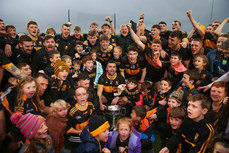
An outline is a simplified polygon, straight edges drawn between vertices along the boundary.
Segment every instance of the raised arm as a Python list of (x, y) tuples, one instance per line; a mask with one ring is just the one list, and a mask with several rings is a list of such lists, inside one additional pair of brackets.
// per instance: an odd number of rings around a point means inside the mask
[(105, 21), (106, 21), (110, 22), (111, 32), (111, 34), (114, 34), (115, 32), (115, 28), (112, 20), (108, 15), (105, 19)]
[(192, 25), (201, 37), (203, 37), (205, 33), (204, 31), (200, 26), (195, 20), (192, 16), (192, 14), (191, 16), (192, 10), (190, 10), (186, 12), (189, 19)]
[(128, 28), (131, 36), (135, 43), (142, 49), (144, 48), (144, 44), (142, 43), (140, 39), (135, 33), (131, 27), (131, 23), (129, 23), (128, 25), (127, 23), (127, 28)]
[(229, 22), (229, 17), (225, 19), (218, 27), (214, 32), (213, 30), (213, 34), (218, 35), (216, 36), (220, 36), (222, 33), (223, 28), (227, 22), (228, 24)]

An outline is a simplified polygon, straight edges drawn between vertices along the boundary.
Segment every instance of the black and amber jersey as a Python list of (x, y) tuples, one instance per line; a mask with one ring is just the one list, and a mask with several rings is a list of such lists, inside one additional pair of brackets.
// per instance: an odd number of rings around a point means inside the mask
[(54, 102), (58, 99), (62, 99), (67, 100), (71, 95), (70, 96), (70, 91), (71, 85), (69, 81), (67, 80), (62, 81), (60, 80), (56, 77), (53, 77), (49, 79), (49, 85), (47, 91), (47, 93), (50, 97), (52, 101), (53, 102)]
[(118, 88), (119, 85), (121, 84), (125, 84), (125, 80), (120, 74), (116, 73), (115, 72), (115, 77), (113, 79), (109, 78), (108, 73), (105, 73), (101, 75), (98, 82), (98, 86), (104, 87), (103, 88), (103, 95), (109, 95), (113, 97), (114, 96), (113, 93), (117, 92)]
[(188, 48), (184, 48), (181, 46), (176, 50), (172, 50), (174, 49), (169, 48), (168, 52), (170, 56), (173, 52), (177, 52), (182, 55), (183, 59), (182, 57), (182, 61), (189, 61), (191, 59), (192, 55), (192, 53), (190, 49)]
[(39, 103), (38, 105), (39, 102), (34, 98), (29, 98), (24, 95), (23, 94), (22, 98), (24, 102), (23, 106), (19, 106), (16, 104), (14, 108), (14, 112), (17, 113), (17, 112), (20, 113), (25, 114), (29, 113), (33, 114), (37, 114), (41, 115), (41, 111), (39, 107)]
[(126, 96), (130, 102), (135, 103), (139, 101), (140, 99), (140, 94), (141, 94), (139, 90), (138, 91), (138, 87), (134, 87), (136, 88), (130, 90), (126, 88), (122, 93), (120, 96), (121, 97)]
[(138, 56), (135, 62), (134, 63), (130, 63), (130, 62), (127, 56), (125, 56), (121, 59), (121, 63), (120, 72), (125, 72), (125, 78), (127, 79), (131, 77), (137, 77), (135, 78), (141, 80), (141, 71), (142, 71), (146, 70), (145, 61), (142, 57)]
[(82, 71), (85, 73), (89, 76), (90, 80), (90, 86), (92, 86), (93, 88), (94, 84), (94, 83), (96, 75), (96, 69), (93, 68), (91, 71), (88, 71), (86, 68)]
[(69, 109), (68, 116), (67, 115), (68, 120), (67, 125), (67, 132), (65, 133), (69, 134), (72, 130), (73, 129), (75, 129), (79, 131), (79, 130), (83, 130), (84, 127), (86, 127), (89, 121), (90, 116), (93, 114), (94, 109), (94, 105), (90, 102), (86, 102), (86, 106), (85, 109), (80, 109), (77, 104), (77, 103)]
[(71, 36), (71, 38), (74, 42), (78, 41), (85, 42), (83, 41), (87, 40), (87, 34), (82, 34), (81, 33), (80, 38), (76, 38), (75, 35)]
[(101, 46), (97, 48), (97, 58), (100, 63), (101, 61), (101, 63), (103, 67), (104, 70), (108, 61), (111, 57), (113, 53), (113, 48), (111, 51), (103, 50)]
[(118, 39), (117, 35), (116, 35), (113, 34), (109, 36), (110, 44), (115, 47), (118, 45), (116, 44), (117, 42), (117, 37)]
[(204, 153), (209, 142), (214, 134), (214, 129), (213, 122), (208, 118), (207, 120), (206, 115), (204, 119), (199, 121), (200, 122), (196, 122), (189, 118), (185, 118), (183, 122), (180, 127), (175, 134), (171, 137), (166, 145), (166, 147), (170, 150), (171, 150), (176, 147), (177, 147), (180, 142), (182, 143), (182, 148), (181, 153), (193, 152)]
[[(144, 46), (143, 50), (145, 54), (145, 58), (147, 62), (146, 61), (147, 72), (146, 76), (147, 80), (152, 81), (158, 81), (163, 77), (164, 73), (164, 69), (163, 69), (155, 64), (153, 60), (153, 54), (151, 48), (145, 45)], [(159, 57), (161, 61), (165, 61), (169, 60), (169, 57), (168, 56), (164, 58), (161, 58), (161, 56)], [(152, 79), (149, 78), (154, 78)]]
[(66, 55), (72, 56), (73, 53), (72, 53), (74, 49), (75, 45), (75, 43), (71, 40), (70, 36), (66, 39), (62, 38), (62, 35), (57, 35), (55, 39), (57, 47), (57, 50), (60, 51), (61, 56)]
[(217, 41), (211, 33), (207, 32), (205, 33), (204, 42), (204, 47), (212, 49), (216, 49), (217, 47), (216, 43), (217, 45)]
[(181, 80), (183, 76), (183, 72), (179, 72), (175, 71), (174, 67), (172, 66), (170, 62), (162, 62), (162, 67), (168, 72), (167, 75), (168, 75), (167, 77), (172, 80), (173, 80), (173, 87), (174, 87), (179, 84), (179, 83)]
[[(158, 39), (161, 40), (162, 49), (167, 50), (168, 48), (168, 40), (167, 40), (164, 38), (160, 36), (159, 37)], [(145, 46), (146, 45), (149, 47), (151, 47), (153, 39), (151, 35), (150, 35), (146, 36)]]
[(40, 37), (35, 37), (37, 38), (32, 40), (33, 42), (34, 48), (36, 51), (41, 49), (43, 46), (43, 42), (44, 40)]
[(160, 33), (160, 36), (167, 40), (169, 39), (169, 34), (170, 36), (171, 32), (170, 30), (166, 30), (166, 31)]
[(11, 62), (6, 56), (3, 50), (1, 48), (0, 51), (0, 67), (3, 68), (9, 67), (13, 65), (13, 63), (11, 63)]

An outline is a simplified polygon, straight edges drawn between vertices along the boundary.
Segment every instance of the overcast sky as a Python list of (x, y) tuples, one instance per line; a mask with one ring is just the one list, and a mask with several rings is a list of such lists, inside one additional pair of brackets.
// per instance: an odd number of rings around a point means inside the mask
[[(26, 32), (26, 24), (29, 20), (33, 20), (38, 23), (40, 31), (44, 33), (47, 27), (53, 27), (58, 32), (60, 32), (61, 26), (64, 23), (68, 22), (68, 9), (70, 9), (70, 16), (73, 27), (77, 25), (82, 28), (82, 32), (87, 33), (90, 23), (94, 21), (98, 23), (100, 28), (103, 23), (105, 23), (104, 18), (109, 15), (113, 19), (114, 13), (116, 13), (116, 33), (119, 33), (119, 28), (121, 24), (127, 24), (131, 19), (138, 22), (139, 16), (142, 12), (145, 12), (145, 21), (146, 27), (150, 29), (151, 26), (161, 21), (165, 21), (167, 24), (169, 29), (171, 29), (171, 24), (173, 20), (180, 20), (182, 24), (182, 30), (189, 32), (191, 31), (192, 27), (186, 15), (186, 10), (191, 10), (193, 11), (192, 15), (197, 21), (206, 26), (215, 20), (220, 20), (222, 21), (229, 16), (229, 0), (137, 0), (139, 1), (133, 0), (0, 0), (0, 17), (4, 20), (6, 25), (9, 24), (16, 26), (18, 32)], [(224, 28), (223, 32), (229, 32), (229, 23)]]

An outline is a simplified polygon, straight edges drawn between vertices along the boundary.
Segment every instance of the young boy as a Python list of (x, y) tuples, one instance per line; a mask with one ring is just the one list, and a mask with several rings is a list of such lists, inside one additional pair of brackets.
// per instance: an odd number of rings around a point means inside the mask
[(183, 100), (182, 101), (182, 105), (186, 108), (187, 108), (188, 98), (188, 97), (192, 95), (199, 94), (199, 93), (195, 87), (195, 84), (196, 82), (199, 78), (198, 72), (195, 70), (186, 70), (188, 71), (184, 72), (182, 80), (182, 86), (181, 90), (185, 91), (184, 92)]
[(89, 123), (87, 127), (84, 128), (80, 136), (80, 137), (83, 142), (75, 151), (75, 153), (99, 153), (103, 152), (105, 153), (109, 153), (113, 150), (108, 150), (110, 149), (106, 148), (106, 143), (108, 140), (109, 130), (110, 126), (108, 122), (101, 116), (95, 115), (91, 117), (90, 118)]
[(193, 152), (205, 152), (206, 147), (214, 133), (213, 123), (206, 115), (211, 106), (211, 102), (208, 98), (201, 94), (197, 94), (192, 96), (188, 98), (189, 101), (187, 110), (188, 114), (188, 118), (185, 118), (179, 129), (177, 130), (176, 134), (171, 137), (166, 145), (160, 152), (161, 153), (165, 153), (170, 151), (178, 147), (178, 145), (181, 141), (182, 145), (181, 151), (182, 153)]
[(185, 67), (182, 63), (182, 56), (181, 54), (177, 52), (174, 52), (171, 54), (170, 61), (169, 63), (160, 61), (159, 58), (159, 56), (155, 56), (154, 59), (155, 64), (156, 64), (161, 67), (165, 69), (167, 71), (167, 75), (170, 80), (173, 80), (173, 88), (177, 85), (178, 85), (182, 78), (183, 74), (187, 69)]
[(143, 104), (146, 108), (147, 111), (149, 111), (152, 107), (155, 101), (157, 95), (155, 91), (154, 91), (151, 83), (147, 81), (144, 81), (141, 86), (141, 93), (143, 100)]
[[(147, 112), (147, 118), (149, 115), (149, 118), (153, 120), (157, 120), (159, 124), (162, 124), (167, 123), (168, 125), (169, 121), (169, 117), (168, 115), (171, 108), (172, 110), (172, 108), (181, 106), (184, 93), (182, 90), (177, 90), (173, 92), (171, 92), (173, 93), (169, 95), (168, 101), (168, 105), (166, 105), (160, 108), (151, 110), (152, 111)], [(161, 125), (157, 125), (159, 126)]]
[(85, 69), (81, 72), (83, 72), (87, 73), (90, 79), (90, 86), (93, 87), (97, 85), (94, 83), (96, 75), (96, 69), (94, 69), (94, 63), (92, 57), (89, 55), (88, 55), (84, 57), (82, 61), (84, 68)]
[(61, 59), (60, 56), (60, 52), (56, 50), (52, 50), (54, 51), (50, 51), (48, 54), (49, 60), (51, 64), (47, 66), (46, 65), (45, 72), (49, 77), (55, 76), (54, 75), (54, 66), (56, 62), (56, 61)]
[(71, 36), (71, 38), (74, 42), (79, 41), (83, 42), (87, 39), (87, 35), (86, 34), (82, 34), (81, 29), (79, 26), (75, 26), (74, 30), (74, 34), (75, 35)]
[(77, 147), (82, 142), (80, 138), (81, 133), (82, 131), (88, 124), (90, 116), (93, 114), (94, 109), (94, 105), (90, 102), (87, 101), (88, 97), (88, 94), (85, 88), (81, 86), (77, 86), (74, 94), (75, 104), (70, 107), (72, 108), (70, 108), (67, 116), (68, 120), (67, 124), (66, 135), (65, 139), (67, 143), (70, 147), (68, 147), (72, 149)]
[(163, 106), (167, 104), (168, 96), (170, 95), (173, 82), (172, 84), (172, 81), (168, 78), (162, 78), (160, 82), (159, 88), (159, 92), (158, 92), (156, 97), (155, 102), (152, 106), (152, 108), (157, 108), (159, 106)]
[(135, 105), (132, 110), (131, 117), (133, 124), (134, 128), (140, 133), (141, 137), (142, 148), (145, 149), (151, 149), (154, 142), (155, 138), (153, 134), (152, 128), (151, 126), (148, 118), (146, 118), (146, 110), (145, 106), (141, 105)]
[(70, 83), (67, 79), (68, 75), (70, 71), (69, 68), (66, 63), (60, 60), (57, 60), (54, 66), (54, 70), (55, 76), (49, 79), (49, 81), (48, 94), (52, 102), (54, 102), (58, 99), (64, 99), (66, 102), (70, 95), (69, 90), (71, 87)]
[(83, 43), (80, 41), (76, 41), (76, 43), (74, 48), (75, 52), (74, 50), (73, 60), (77, 59), (78, 60), (82, 60), (82, 57), (88, 54), (89, 53), (86, 53), (83, 49)]
[(46, 36), (49, 35), (53, 36), (54, 38), (56, 34), (56, 32), (54, 28), (47, 28), (46, 31)]
[(77, 81), (77, 79), (79, 75), (81, 72), (81, 63), (82, 65), (81, 61), (77, 60), (73, 60), (72, 64), (73, 68), (71, 72), (70, 73), (72, 76), (73, 80)]
[(127, 115), (129, 116), (131, 113), (132, 108), (136, 105), (136, 103), (140, 101), (140, 93), (138, 89), (138, 80), (137, 80), (134, 78), (129, 78), (128, 80), (126, 89), (121, 93), (118, 103), (119, 105), (124, 106), (126, 107)]
[[(175, 107), (171, 109), (169, 113), (169, 123), (171, 124), (167, 124), (164, 128), (164, 131), (162, 136), (162, 132), (160, 136), (161, 136), (161, 137), (164, 141), (163, 143), (162, 141), (162, 146), (165, 146), (166, 143), (171, 136), (176, 134), (176, 132), (179, 128), (186, 116), (186, 114), (185, 110), (181, 107)], [(181, 149), (181, 145), (180, 143), (177, 149), (176, 147), (176, 150), (170, 152), (178, 152), (180, 151), (177, 151)]]
[(67, 55), (63, 55), (61, 58), (61, 60), (65, 62), (68, 66), (71, 72), (72, 66), (72, 60), (71, 56)]

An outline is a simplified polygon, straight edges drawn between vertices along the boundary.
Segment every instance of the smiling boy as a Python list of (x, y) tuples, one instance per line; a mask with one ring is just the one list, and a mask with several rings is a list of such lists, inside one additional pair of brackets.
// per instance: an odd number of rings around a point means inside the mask
[(189, 98), (188, 106), (187, 110), (188, 114), (188, 118), (185, 118), (179, 129), (178, 129), (176, 134), (171, 137), (166, 145), (160, 152), (161, 153), (165, 153), (170, 151), (176, 147), (177, 147), (180, 142), (182, 143), (182, 148), (181, 152), (183, 153), (192, 152), (199, 152), (204, 153), (209, 142), (214, 133), (213, 123), (209, 119), (206, 115), (209, 109), (210, 109), (211, 103), (209, 99), (203, 95), (202, 94), (198, 94), (190, 97)]

